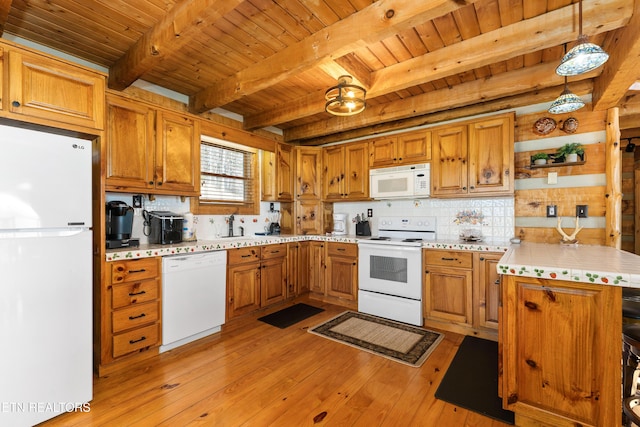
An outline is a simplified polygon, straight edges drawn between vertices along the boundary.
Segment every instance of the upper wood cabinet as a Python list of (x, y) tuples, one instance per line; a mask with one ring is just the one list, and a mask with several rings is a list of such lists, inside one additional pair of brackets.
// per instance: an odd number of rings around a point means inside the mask
[(293, 191), (294, 183), (294, 165), (295, 157), (292, 145), (277, 143), (275, 152), (263, 151), (261, 172), (262, 178), (262, 191), (261, 200), (266, 201), (294, 201)]
[(322, 195), (321, 186), (322, 154), (322, 149), (318, 147), (296, 147), (296, 163), (295, 196), (297, 200), (320, 200)]
[(514, 165), (514, 114), (507, 114), (463, 124), (443, 126), (433, 129), (432, 193), (433, 197), (468, 197), (513, 195), (514, 187), (513, 169)]
[(323, 163), (324, 167), (323, 176), (323, 199), (328, 201), (343, 200), (361, 200), (368, 199), (369, 193), (368, 143), (364, 142), (355, 143), (332, 146), (323, 149)]
[(156, 109), (145, 103), (110, 95), (107, 98), (106, 173), (106, 189), (110, 191), (133, 192), (194, 196), (199, 195), (199, 151), (200, 137), (199, 122), (188, 115)]
[(4, 60), (8, 60), (8, 75), (2, 81), (6, 97), (2, 97), (4, 115), (11, 118), (61, 128), (77, 129), (78, 127), (102, 130), (104, 126), (104, 117), (105, 75), (95, 71), (7, 45), (3, 46)]
[(432, 150), (431, 131), (417, 131), (374, 139), (369, 142), (369, 167), (381, 167), (398, 165), (422, 163), (427, 162), (431, 159)]

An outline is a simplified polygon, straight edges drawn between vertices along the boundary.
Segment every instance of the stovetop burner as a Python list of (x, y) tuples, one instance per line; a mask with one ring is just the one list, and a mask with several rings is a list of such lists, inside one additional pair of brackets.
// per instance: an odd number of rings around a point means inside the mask
[(370, 238), (366, 240), (369, 240), (386, 241), (390, 240), (390, 237), (372, 237)]

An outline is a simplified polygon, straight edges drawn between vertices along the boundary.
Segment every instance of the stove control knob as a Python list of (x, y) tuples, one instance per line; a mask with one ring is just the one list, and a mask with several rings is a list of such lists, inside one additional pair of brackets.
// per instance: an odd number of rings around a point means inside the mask
[(418, 221), (417, 224), (418, 227), (421, 227), (423, 225), (422, 221)]

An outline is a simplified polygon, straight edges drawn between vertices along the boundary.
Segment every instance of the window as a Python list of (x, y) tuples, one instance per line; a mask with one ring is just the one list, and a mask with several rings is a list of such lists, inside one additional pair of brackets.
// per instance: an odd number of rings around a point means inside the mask
[(258, 208), (258, 200), (256, 185), (257, 181), (256, 160), (256, 153), (254, 149), (236, 144), (208, 137), (203, 137), (200, 145), (201, 191), (196, 212), (202, 214), (222, 214), (233, 213), (256, 214)]

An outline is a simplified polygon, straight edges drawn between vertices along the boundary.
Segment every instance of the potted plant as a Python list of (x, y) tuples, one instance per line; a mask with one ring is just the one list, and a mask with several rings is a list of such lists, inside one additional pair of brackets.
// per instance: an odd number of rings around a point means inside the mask
[(542, 165), (546, 164), (548, 159), (549, 159), (549, 155), (546, 153), (544, 153), (540, 152), (542, 153), (537, 153), (530, 157), (534, 165)]
[(578, 160), (578, 156), (582, 157), (584, 154), (584, 147), (579, 143), (568, 143), (557, 149), (556, 158), (563, 158), (565, 162), (575, 162)]

